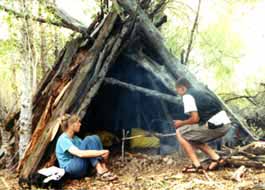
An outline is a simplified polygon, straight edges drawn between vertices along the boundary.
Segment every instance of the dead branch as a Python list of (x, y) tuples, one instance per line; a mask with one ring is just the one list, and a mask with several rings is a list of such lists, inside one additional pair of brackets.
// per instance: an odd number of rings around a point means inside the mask
[(191, 51), (192, 45), (194, 38), (195, 31), (198, 26), (199, 13), (200, 13), (201, 0), (199, 0), (198, 5), (198, 6), (195, 19), (194, 22), (191, 32), (190, 38), (188, 46), (186, 53), (186, 57), (185, 58), (184, 64), (187, 64), (189, 57)]
[(228, 152), (229, 153), (224, 153), (226, 156), (227, 162), (229, 165), (239, 167), (244, 166), (248, 167), (259, 168), (260, 169), (265, 168), (265, 158), (264, 154), (265, 150), (265, 144), (264, 142), (256, 141), (257, 142), (252, 142), (252, 143), (242, 147), (238, 147), (234, 149), (233, 149), (226, 147), (225, 147)]
[(30, 19), (37, 22), (49, 24), (59, 27), (63, 27), (71, 30), (85, 34), (86, 32), (86, 27), (76, 26), (72, 24), (67, 21), (59, 22), (52, 21), (45, 18), (36, 17), (34, 16), (24, 15), (21, 13), (5, 6), (0, 4), (0, 9), (1, 9), (7, 12), (12, 14), (17, 18), (25, 18)]
[(225, 102), (228, 103), (228, 102), (240, 99), (246, 99), (254, 105), (257, 105), (255, 101), (252, 99), (256, 97), (254, 96), (240, 95), (242, 96), (237, 96), (230, 98), (226, 99)]
[(55, 15), (60, 18), (63, 25), (66, 26), (74, 31), (81, 33), (86, 36), (87, 34), (87, 27), (85, 26), (76, 19), (71, 16), (66, 12), (60, 9), (55, 6), (51, 6), (48, 8), (52, 9)]

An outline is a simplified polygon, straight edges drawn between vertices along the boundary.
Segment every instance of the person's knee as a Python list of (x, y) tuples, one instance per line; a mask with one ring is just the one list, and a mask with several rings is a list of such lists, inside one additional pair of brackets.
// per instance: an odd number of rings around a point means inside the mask
[(181, 129), (177, 129), (176, 131), (176, 135), (177, 139), (181, 139), (182, 137), (180, 130)]
[(93, 140), (92, 136), (86, 136), (84, 139), (85, 142), (90, 144), (94, 142), (94, 138)]
[(101, 142), (100, 137), (97, 135), (93, 135), (91, 136), (92, 140), (99, 142)]

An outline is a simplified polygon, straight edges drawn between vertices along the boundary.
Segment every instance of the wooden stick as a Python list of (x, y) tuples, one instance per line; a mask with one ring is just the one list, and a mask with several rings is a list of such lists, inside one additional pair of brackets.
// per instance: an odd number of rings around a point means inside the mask
[(233, 174), (231, 178), (231, 179), (235, 181), (240, 182), (241, 180), (242, 175), (247, 171), (247, 169), (244, 165), (240, 167), (233, 173)]
[(122, 161), (124, 164), (125, 156), (124, 152), (125, 146), (125, 137), (126, 139), (125, 133), (125, 129), (122, 129), (123, 138), (122, 139)]
[(56, 98), (54, 101), (53, 105), (52, 106), (53, 108), (57, 106), (58, 103), (62, 97), (69, 86), (71, 84), (72, 80), (70, 80), (65, 86), (65, 88), (64, 86), (60, 93)]

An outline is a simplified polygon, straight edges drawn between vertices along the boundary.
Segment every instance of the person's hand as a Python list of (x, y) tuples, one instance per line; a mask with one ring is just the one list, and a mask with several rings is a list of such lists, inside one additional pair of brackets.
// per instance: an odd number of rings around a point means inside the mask
[(101, 156), (104, 160), (106, 163), (108, 160), (109, 154), (109, 150), (100, 150), (102, 151), (102, 155)]
[(175, 128), (178, 128), (182, 126), (182, 120), (174, 120), (174, 124)]

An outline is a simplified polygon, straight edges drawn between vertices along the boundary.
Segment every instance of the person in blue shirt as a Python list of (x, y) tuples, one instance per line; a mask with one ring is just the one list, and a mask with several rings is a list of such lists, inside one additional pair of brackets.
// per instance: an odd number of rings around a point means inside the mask
[(87, 136), (83, 140), (74, 134), (79, 133), (81, 124), (80, 119), (77, 115), (67, 115), (62, 118), (61, 126), (64, 132), (60, 136), (57, 141), (56, 146), (56, 151), (55, 149), (57, 159), (59, 163), (60, 168), (63, 168), (66, 172), (71, 178), (81, 178), (86, 176), (90, 167), (91, 166), (95, 168), (97, 172), (97, 176), (102, 180), (107, 180), (111, 181), (117, 179), (117, 176), (111, 172), (109, 170), (106, 165), (109, 155), (109, 151), (104, 149), (100, 140), (97, 135)]

